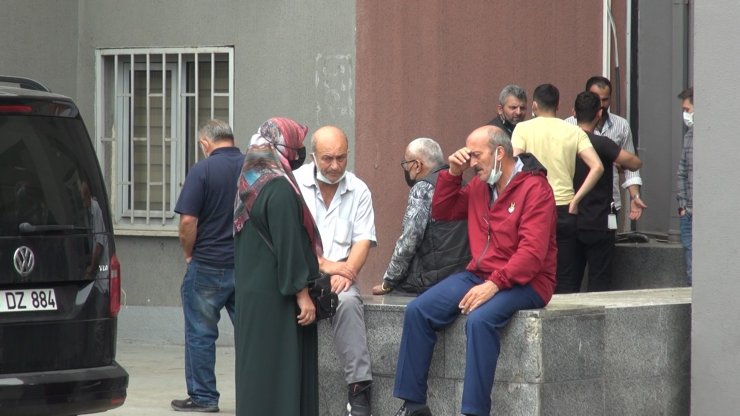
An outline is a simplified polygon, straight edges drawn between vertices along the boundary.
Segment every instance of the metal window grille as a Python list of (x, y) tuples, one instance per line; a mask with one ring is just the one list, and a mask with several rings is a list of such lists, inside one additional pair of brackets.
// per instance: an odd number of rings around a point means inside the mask
[(197, 134), (198, 127), (209, 119), (218, 118), (228, 121), (233, 127), (233, 47), (200, 47), (195, 48), (119, 49), (101, 49), (96, 52), (96, 148), (114, 209), (115, 226), (119, 230), (143, 231), (176, 230), (174, 207), (189, 167), (203, 157), (199, 146)]

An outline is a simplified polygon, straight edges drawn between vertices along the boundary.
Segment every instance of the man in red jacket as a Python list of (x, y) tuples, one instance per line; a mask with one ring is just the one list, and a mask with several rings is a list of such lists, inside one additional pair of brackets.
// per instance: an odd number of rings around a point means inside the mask
[[(544, 307), (550, 300), (555, 287), (557, 249), (556, 240), (556, 208), (552, 190), (546, 178), (546, 170), (533, 155), (525, 154), (514, 157), (511, 141), (501, 129), (493, 126), (485, 126), (477, 129), (468, 136), (465, 146), (449, 157), (450, 170), (440, 173), (432, 204), (432, 217), (436, 220), (468, 220), (469, 240), (472, 258), (465, 271), (449, 276), (411, 302), (406, 309), (393, 395), (405, 401), (396, 416), (426, 416), (432, 413), (426, 404), (427, 376), (436, 338), (435, 333), (452, 323), (461, 313), (468, 315), (466, 323), (467, 349), (461, 412), (466, 415), (490, 415), (490, 398), (500, 346), (499, 332), (517, 310)], [(472, 167), (476, 174), (467, 185), (462, 186), (462, 173)]]

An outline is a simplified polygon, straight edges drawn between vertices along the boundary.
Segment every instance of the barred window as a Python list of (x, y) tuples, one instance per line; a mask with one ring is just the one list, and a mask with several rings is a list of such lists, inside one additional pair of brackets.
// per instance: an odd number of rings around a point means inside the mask
[(209, 119), (218, 118), (233, 124), (233, 47), (200, 47), (195, 48), (121, 49), (101, 49), (96, 52), (96, 148), (111, 199), (116, 231), (134, 234), (140, 232), (144, 234), (160, 231), (167, 233), (178, 230), (174, 208), (188, 169), (203, 157), (198, 142), (197, 131), (199, 126)]

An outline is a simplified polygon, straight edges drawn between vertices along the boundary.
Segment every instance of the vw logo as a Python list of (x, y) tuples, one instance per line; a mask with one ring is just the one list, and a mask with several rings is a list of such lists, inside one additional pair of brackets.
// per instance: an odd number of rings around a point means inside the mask
[(23, 277), (28, 276), (32, 271), (35, 265), (35, 257), (32, 251), (29, 247), (25, 246), (20, 246), (15, 252), (13, 258), (15, 270)]

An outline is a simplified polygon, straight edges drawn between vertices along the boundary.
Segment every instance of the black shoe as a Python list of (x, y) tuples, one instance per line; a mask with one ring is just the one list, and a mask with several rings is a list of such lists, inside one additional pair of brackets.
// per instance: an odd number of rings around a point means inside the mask
[(396, 416), (432, 416), (431, 410), (426, 405), (423, 407), (414, 411), (408, 410), (404, 403), (395, 415)]
[(218, 406), (203, 406), (196, 403), (190, 398), (182, 400), (172, 400), (171, 405), (172, 409), (176, 411), (189, 412), (208, 412), (212, 413), (219, 412)]
[(371, 403), (372, 381), (368, 381), (364, 382), (354, 383), (349, 385), (347, 411), (349, 412), (349, 416), (371, 416)]

